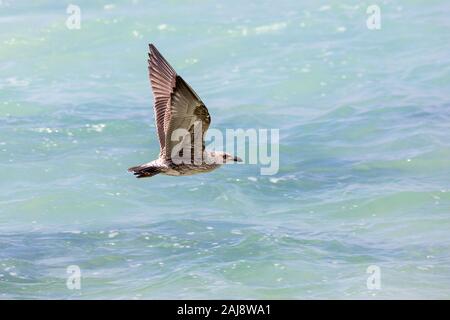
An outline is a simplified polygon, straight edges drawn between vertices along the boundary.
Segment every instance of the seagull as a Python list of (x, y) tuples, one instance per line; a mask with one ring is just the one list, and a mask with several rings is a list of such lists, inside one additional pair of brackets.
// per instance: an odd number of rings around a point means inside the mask
[(240, 158), (224, 152), (212, 151), (205, 151), (204, 136), (209, 127), (211, 119), (207, 108), (195, 92), (171, 66), (153, 44), (149, 44), (149, 54), (148, 64), (149, 76), (154, 98), (154, 108), (156, 128), (160, 146), (159, 157), (155, 160), (127, 169), (138, 178), (145, 178), (160, 174), (172, 176), (182, 176), (213, 171), (225, 163), (243, 162)]

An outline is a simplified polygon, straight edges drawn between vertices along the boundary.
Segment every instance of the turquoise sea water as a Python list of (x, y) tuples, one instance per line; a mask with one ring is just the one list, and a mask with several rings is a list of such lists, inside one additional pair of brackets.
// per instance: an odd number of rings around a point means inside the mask
[[(377, 299), (382, 298), (450, 298), (450, 4), (446, 1), (190, 1), (0, 1), (0, 6), (0, 298), (98, 299), (103, 298), (333, 298)], [(128, 173), (127, 168), (153, 159), (158, 153), (147, 68), (147, 45), (152, 41), (209, 106), (213, 128), (280, 128), (280, 170), (276, 176), (261, 176), (257, 165), (228, 166), (209, 174), (181, 178), (161, 176), (139, 180)], [(71, 2), (81, 7), (81, 29), (68, 30), (66, 8)], [(368, 30), (366, 8), (373, 3), (381, 7), (381, 30)], [(81, 290), (68, 290), (66, 267), (77, 264), (81, 271)], [(369, 290), (366, 282), (371, 264), (380, 268), (381, 290)]]

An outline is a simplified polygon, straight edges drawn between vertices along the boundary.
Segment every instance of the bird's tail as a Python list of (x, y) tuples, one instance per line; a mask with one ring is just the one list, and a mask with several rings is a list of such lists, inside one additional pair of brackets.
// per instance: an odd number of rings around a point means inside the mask
[(160, 173), (161, 173), (161, 169), (158, 167), (151, 165), (147, 164), (143, 164), (141, 165), (132, 167), (128, 169), (128, 171), (133, 173), (136, 177), (137, 178), (142, 178), (151, 177)]

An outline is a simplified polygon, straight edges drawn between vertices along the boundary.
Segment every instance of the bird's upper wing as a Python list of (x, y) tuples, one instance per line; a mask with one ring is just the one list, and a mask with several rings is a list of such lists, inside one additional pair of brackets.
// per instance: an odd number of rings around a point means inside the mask
[[(172, 140), (172, 133), (177, 129), (185, 129), (191, 136), (191, 143), (192, 149), (197, 141), (201, 142), (202, 148), (198, 151), (203, 151), (204, 147), (204, 135), (208, 128), (211, 120), (208, 110), (197, 94), (195, 92), (180, 76), (176, 76), (176, 81), (175, 88), (170, 98), (167, 113), (165, 125), (166, 130), (165, 134), (165, 157), (170, 159), (173, 148), (178, 144), (180, 140)], [(202, 130), (195, 130), (195, 134), (201, 134), (201, 136), (194, 137), (194, 127), (197, 129), (200, 125)]]
[(154, 105), (155, 119), (160, 145), (160, 155), (164, 153), (164, 149), (166, 144), (165, 139), (166, 135), (165, 132), (167, 128), (165, 127), (166, 123), (166, 119), (168, 116), (167, 111), (170, 104), (171, 95), (175, 88), (177, 75), (175, 71), (159, 52), (153, 44), (149, 44), (149, 58), (148, 63), (149, 75), (154, 97)]

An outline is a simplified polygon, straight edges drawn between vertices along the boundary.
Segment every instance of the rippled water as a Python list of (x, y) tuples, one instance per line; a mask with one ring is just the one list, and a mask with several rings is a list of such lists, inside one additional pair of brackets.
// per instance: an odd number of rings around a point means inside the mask
[[(380, 1), (382, 30), (368, 30), (366, 8), (373, 2), (361, 1), (215, 1), (124, 1), (110, 2), (74, 1), (81, 9), (81, 30), (69, 30), (65, 25), (67, 3), (13, 1), (1, 0), (0, 7), (0, 298), (317, 298), (448, 298), (450, 293), (450, 49), (450, 4), (446, 1)], [(137, 181), (125, 169), (154, 158), (158, 152), (146, 65), (147, 43), (154, 42), (183, 77), (195, 88), (209, 108), (213, 128), (280, 128), (280, 170), (276, 176), (261, 176), (257, 165), (228, 166), (209, 174), (178, 178), (161, 176)], [(82, 270), (81, 290), (68, 290), (66, 267), (76, 264)], [(368, 290), (366, 269), (373, 264), (381, 269), (381, 290)]]

